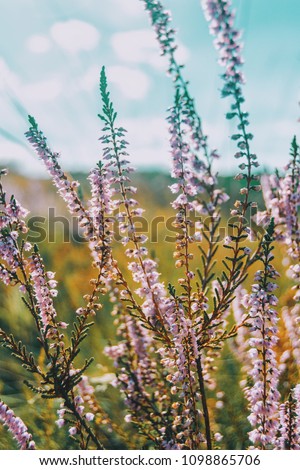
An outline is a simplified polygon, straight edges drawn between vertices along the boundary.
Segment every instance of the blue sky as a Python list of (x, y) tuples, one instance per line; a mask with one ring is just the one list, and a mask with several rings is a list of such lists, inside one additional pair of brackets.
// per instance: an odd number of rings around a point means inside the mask
[[(27, 127), (26, 118), (27, 113), (35, 116), (53, 148), (62, 153), (62, 163), (67, 170), (89, 170), (101, 155), (98, 139), (100, 133), (100, 123), (97, 117), (100, 107), (98, 88), (99, 73), (102, 65), (106, 66), (112, 94), (122, 125), (128, 128), (131, 156), (135, 166), (142, 168), (168, 168), (169, 158), (167, 127), (164, 120), (167, 108), (172, 102), (172, 84), (164, 72), (165, 61), (159, 57), (159, 51), (141, 0), (12, 0), (1, 4), (2, 15), (0, 62), (0, 106), (1, 112), (0, 158), (1, 164), (14, 165), (21, 171), (30, 175), (44, 175), (42, 165), (38, 164), (23, 135)], [(243, 31), (246, 84), (245, 93), (251, 120), (251, 129), (255, 136), (253, 146), (262, 164), (271, 167), (285, 165), (291, 137), (299, 131), (299, 99), (300, 43), (299, 32), (300, 0), (233, 0), (237, 14), (237, 24)], [(191, 88), (212, 147), (219, 148), (223, 157), (218, 163), (220, 171), (227, 172), (234, 170), (234, 147), (229, 138), (232, 122), (226, 122), (224, 115), (229, 106), (228, 100), (220, 100), (221, 73), (199, 0), (164, 0), (165, 6), (172, 11), (174, 24), (178, 31), (179, 58), (186, 63), (186, 76), (191, 82)]]

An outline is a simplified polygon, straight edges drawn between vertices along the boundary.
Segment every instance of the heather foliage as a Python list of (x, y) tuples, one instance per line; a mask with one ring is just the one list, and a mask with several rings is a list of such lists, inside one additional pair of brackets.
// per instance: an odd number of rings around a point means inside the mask
[[(25, 396), (44, 402), (42, 417), (50, 428), (67, 434), (72, 446), (83, 449), (124, 448), (175, 449), (211, 449), (223, 447), (230, 441), (235, 448), (242, 446), (237, 424), (235, 432), (223, 425), (234, 400), (240, 402), (243, 415), (243, 445), (260, 449), (300, 449), (299, 375), (300, 355), (299, 303), (300, 299), (300, 242), (299, 219), (300, 193), (300, 156), (296, 136), (292, 140), (290, 158), (284, 173), (259, 176), (258, 159), (252, 148), (253, 135), (249, 130), (249, 114), (245, 109), (240, 33), (234, 26), (234, 17), (229, 0), (203, 0), (202, 5), (223, 69), (221, 95), (231, 101), (226, 118), (236, 122), (236, 130), (231, 138), (238, 145), (235, 154), (239, 169), (235, 179), (240, 185), (238, 199), (232, 201), (220, 184), (213, 165), (219, 154), (209, 143), (184, 76), (184, 66), (176, 61), (176, 33), (171, 24), (171, 17), (159, 0), (143, 0), (174, 85), (174, 101), (170, 105), (167, 117), (172, 165), (171, 204), (176, 232), (173, 251), (175, 273), (163, 279), (156, 256), (152, 253), (150, 240), (138, 230), (138, 220), (144, 212), (135, 195), (138, 191), (132, 182), (129, 148), (124, 129), (111, 97), (104, 66), (100, 75), (101, 114), (101, 157), (88, 176), (90, 195), (83, 198), (79, 183), (65, 174), (59, 163), (59, 154), (51, 150), (35, 119), (30, 115), (26, 137), (45, 167), (72, 217), (76, 217), (90, 251), (93, 276), (90, 280), (90, 291), (84, 294), (81, 305), (65, 307), (72, 310), (73, 322), (72, 328), (57, 307), (56, 298), (60, 288), (55, 272), (47, 269), (42, 249), (28, 241), (29, 228), (26, 219), (28, 213), (16, 199), (5, 192), (5, 169), (0, 172), (0, 278), (5, 285), (19, 290), (25, 311), (29, 314), (38, 339), (38, 353), (29, 351), (22, 338), (16, 339), (13, 331), (0, 330), (1, 343), (27, 371)], [(81, 347), (90, 335), (96, 319), (108, 314), (113, 314), (115, 333), (103, 351), (113, 363), (114, 378), (111, 382), (118, 392), (112, 397), (126, 412), (123, 423), (118, 420), (101, 393), (94, 386), (91, 371), (92, 358), (84, 356)], [(36, 445), (25, 425), (4, 402), (0, 400), (0, 419), (22, 449), (34, 449)], [(225, 238), (221, 237), (220, 226), (227, 204), (231, 203), (229, 232)], [(225, 357), (230, 358), (238, 373), (222, 376), (220, 364)], [(253, 211), (257, 209), (257, 194), (263, 191), (264, 205), (252, 221)], [(275, 258), (279, 248), (284, 255), (285, 268)], [(118, 248), (114, 239), (116, 226), (121, 237)], [(139, 431), (134, 443), (130, 437), (133, 429)]]

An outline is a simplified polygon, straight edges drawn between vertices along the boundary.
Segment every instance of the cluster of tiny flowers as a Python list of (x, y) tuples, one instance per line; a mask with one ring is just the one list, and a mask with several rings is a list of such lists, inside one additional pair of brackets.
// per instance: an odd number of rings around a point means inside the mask
[[(231, 2), (228, 0), (202, 0), (202, 4), (205, 16), (210, 25), (210, 31), (216, 38), (215, 45), (220, 54), (220, 64), (225, 67), (226, 71), (223, 77), (225, 84), (222, 90), (222, 97), (233, 96), (234, 102), (231, 106), (231, 111), (225, 115), (228, 120), (237, 117), (239, 121), (238, 128), (238, 133), (232, 135), (231, 139), (237, 142), (238, 151), (234, 157), (238, 159), (245, 157), (248, 161), (239, 165), (240, 172), (235, 177), (236, 180), (246, 180), (248, 184), (240, 190), (245, 199), (244, 203), (238, 200), (235, 204), (235, 208), (231, 210), (231, 215), (236, 216), (243, 216), (248, 206), (248, 195), (250, 191), (261, 191), (261, 186), (252, 182), (260, 178), (252, 173), (251, 169), (259, 166), (256, 154), (251, 153), (249, 142), (253, 139), (253, 135), (245, 130), (249, 126), (248, 113), (242, 111), (241, 104), (245, 101), (242, 94), (242, 90), (241, 86), (244, 82), (244, 78), (240, 69), (243, 63), (241, 55), (241, 46), (239, 42), (240, 36), (240, 32), (233, 27), (234, 21), (234, 15), (231, 9)], [(251, 205), (255, 206), (256, 202)]]
[[(215, 224), (219, 218), (218, 207), (229, 199), (228, 195), (221, 189), (215, 189), (215, 185), (217, 181), (216, 176), (212, 174), (210, 166), (207, 162), (199, 158), (197, 154), (201, 147), (205, 149), (205, 156), (210, 160), (205, 138), (195, 131), (194, 127), (195, 121), (195, 110), (191, 108), (189, 101), (185, 94), (181, 94), (178, 87), (175, 101), (175, 105), (170, 110), (170, 115), (168, 116), (170, 140), (170, 144), (173, 161), (172, 176), (177, 179), (177, 182), (171, 186), (171, 192), (178, 193), (181, 189), (184, 194), (179, 196), (178, 203), (183, 202), (187, 204), (187, 199), (190, 195), (193, 199), (193, 203), (188, 210), (192, 209), (198, 214), (212, 217)], [(208, 194), (208, 201), (203, 197), (203, 193)], [(216, 158), (216, 154), (213, 150), (212, 157)], [(177, 199), (172, 207), (176, 208)], [(196, 237), (201, 235), (196, 233)]]
[(210, 25), (210, 33), (216, 37), (214, 43), (216, 48), (219, 52), (219, 64), (227, 68), (224, 77), (227, 81), (227, 86), (230, 92), (232, 91), (232, 82), (240, 84), (244, 82), (243, 74), (240, 71), (240, 67), (243, 63), (243, 60), (241, 56), (241, 46), (238, 41), (240, 38), (240, 32), (233, 27), (234, 23), (234, 15), (231, 9), (231, 2), (228, 0), (202, 0), (202, 5), (206, 19)]
[[(242, 365), (242, 371), (248, 373), (252, 366), (248, 359), (248, 350), (247, 331), (244, 325), (246, 323), (248, 316), (246, 309), (248, 296), (247, 295), (247, 290), (240, 285), (235, 291), (235, 298), (232, 303), (232, 310), (236, 325), (237, 325), (237, 333), (232, 344), (233, 351), (241, 363)], [(244, 302), (246, 299), (246, 305)]]
[(32, 439), (32, 435), (29, 433), (27, 428), (22, 420), (18, 417), (16, 417), (14, 413), (4, 402), (0, 400), (0, 419), (8, 429), (15, 439), (22, 450), (28, 449), (33, 450), (35, 449), (35, 443)]
[[(89, 214), (93, 221), (94, 227), (97, 228), (98, 234), (102, 234), (106, 230), (106, 226), (107, 222), (105, 216), (112, 215), (114, 208), (112, 200), (112, 190), (109, 184), (109, 177), (107, 169), (103, 167), (102, 163), (99, 162), (98, 166), (90, 172), (88, 179), (91, 185), (91, 190), (92, 196), (90, 201)], [(111, 238), (109, 237), (107, 241), (109, 245), (111, 242)]]
[[(80, 381), (77, 386), (78, 394), (82, 397), (84, 402), (90, 411), (85, 414), (85, 418), (89, 421), (93, 421), (97, 413), (97, 423), (105, 424), (106, 427), (111, 433), (113, 429), (113, 425), (109, 417), (99, 404), (95, 395), (95, 389), (91, 382), (92, 379), (85, 375), (83, 375)], [(105, 354), (109, 352), (105, 350)]]
[(293, 262), (287, 273), (289, 277), (293, 279), (295, 293), (294, 298), (295, 302), (300, 302), (300, 229), (299, 222), (300, 194), (300, 170), (299, 147), (294, 137), (292, 143), (291, 154), (293, 158), (289, 163), (285, 169), (286, 173), (284, 176), (272, 175), (264, 177), (263, 193), (267, 209), (268, 210), (260, 215), (266, 219), (269, 216), (273, 217), (276, 225), (276, 235), (278, 240), (284, 242), (287, 246), (287, 252)]
[[(156, 434), (157, 438), (157, 442), (162, 440), (164, 435), (163, 428), (166, 429), (165, 424), (165, 416), (158, 411), (160, 408), (167, 409), (169, 405), (166, 401), (168, 398), (164, 391), (164, 387), (156, 380), (157, 364), (149, 359), (149, 336), (141, 326), (136, 318), (132, 318), (127, 314), (123, 315), (123, 320), (117, 333), (125, 339), (114, 346), (105, 347), (105, 352), (110, 358), (114, 360), (114, 364), (118, 371), (117, 376), (111, 385), (116, 386), (121, 390), (125, 397), (124, 402), (129, 412), (124, 418), (125, 422), (137, 422), (144, 428), (147, 434), (147, 428), (151, 423), (151, 434)], [(152, 427), (155, 421), (155, 428)], [(154, 391), (153, 395), (150, 390)]]
[[(170, 144), (173, 161), (172, 176), (177, 179), (177, 182), (171, 186), (171, 192), (177, 193), (184, 188), (184, 192), (186, 196), (197, 197), (192, 208), (198, 213), (202, 215), (208, 215), (216, 217), (216, 207), (230, 198), (220, 189), (213, 189), (216, 182), (216, 177), (212, 175), (208, 168), (206, 163), (197, 157), (195, 150), (199, 150), (200, 144), (196, 142), (196, 135), (191, 135), (192, 125), (185, 96), (181, 95), (178, 89), (176, 99), (175, 106), (170, 109), (170, 114), (168, 118), (170, 139)], [(208, 202), (203, 201), (198, 202), (199, 195), (207, 191), (210, 197)]]
[(32, 145), (38, 156), (43, 162), (52, 179), (54, 185), (57, 189), (59, 194), (66, 203), (70, 213), (78, 218), (81, 227), (87, 228), (92, 232), (94, 231), (87, 217), (87, 214), (81, 203), (76, 191), (79, 186), (78, 181), (70, 181), (65, 174), (58, 163), (59, 153), (51, 151), (47, 144), (47, 140), (42, 131), (39, 130), (33, 118), (29, 118), (32, 125), (29, 130), (25, 134), (28, 140)]
[[(171, 299), (166, 303), (165, 316), (165, 323), (168, 334), (171, 339), (172, 347), (161, 347), (157, 352), (161, 358), (159, 365), (155, 356), (149, 356), (153, 347), (152, 339), (137, 319), (127, 316), (123, 320), (118, 333), (124, 337), (125, 341), (115, 346), (106, 347), (106, 352), (114, 361), (116, 366), (119, 370), (116, 383), (126, 396), (125, 402), (131, 413), (125, 416), (125, 422), (142, 420), (146, 423), (154, 419), (153, 408), (151, 404), (148, 386), (155, 391), (153, 399), (157, 408), (170, 409), (171, 413), (167, 415), (159, 414), (155, 416), (156, 423), (157, 441), (162, 449), (179, 449), (185, 446), (191, 446), (204, 441), (203, 436), (199, 433), (198, 438), (195, 432), (195, 411), (199, 421), (198, 412), (191, 394), (191, 386), (194, 388), (195, 382), (194, 374), (188, 367), (195, 367), (195, 357), (198, 357), (196, 339), (192, 331), (191, 322), (185, 319), (184, 311), (176, 306)], [(161, 382), (159, 378), (159, 369), (161, 365), (167, 382)], [(166, 386), (171, 389), (171, 395), (165, 394)]]
[(145, 8), (149, 13), (161, 50), (161, 54), (164, 56), (170, 56), (170, 67), (172, 67), (172, 59), (175, 52), (177, 48), (175, 41), (175, 30), (170, 26), (171, 20), (171, 15), (169, 11), (165, 10), (163, 6), (160, 1), (156, 0), (142, 0), (144, 4)]
[(56, 290), (57, 282), (54, 278), (55, 273), (51, 272), (45, 272), (43, 262), (39, 254), (37, 253), (33, 253), (30, 259), (29, 268), (34, 294), (38, 308), (40, 317), (44, 331), (49, 324), (53, 325), (53, 321), (57, 314), (53, 302), (53, 297), (57, 297), (58, 291)]
[[(94, 420), (94, 413), (89, 412), (85, 412), (85, 401), (91, 400), (90, 394), (93, 393), (93, 387), (88, 387), (86, 378), (83, 375), (81, 381), (82, 383), (79, 387), (80, 381), (77, 387), (77, 393), (74, 397), (73, 402), (76, 413), (77, 413), (84, 418), (89, 422)], [(70, 412), (67, 408), (65, 408), (63, 402), (60, 407), (57, 411), (58, 416), (58, 420), (56, 420), (56, 424), (60, 429), (69, 422), (68, 418), (67, 418)], [(79, 433), (79, 427), (73, 425), (69, 427), (69, 433), (71, 437)], [(71, 368), (70, 372), (70, 376), (74, 375), (79, 371)], [(74, 415), (74, 410), (70, 413)], [(74, 424), (73, 421), (70, 423)]]
[(296, 365), (300, 370), (300, 304), (297, 304), (290, 308), (286, 306), (282, 308), (282, 317), (288, 336), (291, 346), (291, 352)]
[(11, 284), (15, 278), (16, 272), (19, 266), (19, 251), (17, 246), (15, 242), (18, 237), (18, 231), (14, 231), (9, 233), (0, 234), (0, 255), (1, 259), (5, 262), (5, 265), (0, 264), (0, 279), (7, 285)]
[[(151, 361), (149, 354), (149, 348), (151, 348), (153, 340), (151, 335), (147, 330), (143, 328), (141, 322), (136, 318), (126, 314), (126, 317), (123, 313), (123, 320), (118, 330), (118, 335), (126, 340), (115, 346), (109, 346), (105, 348), (106, 355), (113, 359), (116, 367), (121, 367), (123, 376), (129, 372), (128, 382), (123, 380), (122, 389), (125, 393), (126, 384), (130, 382), (130, 378), (135, 377), (135, 390), (138, 395), (143, 391), (144, 392), (147, 385), (154, 385), (155, 373), (155, 368), (156, 364)], [(133, 352), (136, 359), (131, 361), (130, 372), (120, 364), (124, 362), (124, 357), (130, 357), (130, 350)], [(136, 410), (137, 401), (127, 399), (127, 404), (129, 404), (132, 411)]]
[(279, 195), (278, 189), (280, 185), (280, 178), (276, 175), (262, 175), (261, 179), (262, 193), (264, 200), (265, 206), (267, 210), (262, 212), (258, 212), (258, 217), (257, 221), (259, 225), (265, 226), (269, 224), (271, 216), (274, 220), (275, 224), (275, 234), (277, 240), (284, 240), (284, 236), (279, 228), (284, 222), (284, 212), (282, 202)]
[(193, 448), (206, 440), (199, 431), (199, 425), (200, 413), (196, 405), (200, 399), (200, 395), (196, 390), (196, 379), (195, 375), (196, 365), (196, 361), (199, 357), (196, 333), (191, 319), (187, 318), (183, 306), (174, 300), (169, 299), (169, 307), (166, 312), (166, 317), (169, 333), (172, 340), (172, 347), (161, 347), (158, 351), (162, 358), (161, 363), (164, 369), (168, 370), (167, 379), (171, 388), (171, 394), (177, 397), (176, 401), (172, 404), (172, 429), (175, 434), (175, 439), (168, 443), (167, 448), (171, 448), (176, 443), (177, 448), (182, 448), (186, 446)]
[(277, 331), (278, 314), (274, 308), (279, 300), (274, 294), (274, 290), (278, 287), (273, 281), (279, 276), (269, 261), (270, 253), (268, 252), (265, 256), (264, 262), (265, 266), (264, 270), (256, 272), (255, 277), (257, 283), (252, 286), (252, 293), (244, 299), (245, 304), (249, 312), (251, 327), (251, 335), (249, 341), (250, 349), (248, 353), (252, 360), (252, 368), (249, 374), (253, 381), (253, 386), (245, 389), (246, 396), (250, 404), (250, 409), (251, 413), (248, 418), (254, 429), (249, 434), (250, 440), (254, 443), (263, 447), (274, 444), (274, 440), (277, 430), (277, 417), (279, 394), (277, 389), (279, 373), (274, 348), (278, 340)]
[(170, 187), (173, 193), (180, 193), (172, 203), (172, 207), (176, 210), (176, 218), (174, 226), (180, 230), (177, 236), (176, 250), (174, 254), (176, 260), (176, 268), (186, 267), (186, 275), (189, 279), (193, 279), (195, 275), (189, 268), (189, 260), (194, 256), (188, 252), (188, 245), (201, 238), (201, 232), (197, 232), (192, 236), (190, 233), (191, 229), (194, 224), (189, 216), (190, 212), (194, 210), (194, 206), (189, 199), (197, 194), (197, 188), (190, 183), (189, 155), (190, 149), (188, 143), (183, 142), (183, 136), (184, 132), (181, 126), (180, 103), (180, 96), (177, 95), (175, 106), (171, 108), (170, 115), (168, 119), (170, 125), (169, 129), (170, 137), (170, 142), (172, 157), (172, 177), (178, 181)]
[(288, 253), (292, 259), (298, 260), (300, 255), (300, 244), (297, 243), (300, 239), (297, 214), (300, 206), (300, 193), (293, 192), (292, 187), (292, 176), (288, 174), (284, 177), (278, 177), (278, 175), (263, 176), (263, 194), (266, 206), (270, 214), (274, 219), (277, 229), (276, 235), (278, 240), (285, 242), (288, 247)]
[[(2, 186), (0, 183), (0, 257), (6, 264), (0, 264), (0, 278), (4, 284), (8, 285), (12, 283), (16, 280), (16, 272), (20, 264), (20, 255), (17, 240), (20, 233), (26, 233), (28, 229), (24, 218), (28, 215), (28, 211), (22, 207), (18, 201), (12, 195), (8, 203), (6, 200), (6, 194), (2, 191)], [(28, 243), (24, 243), (24, 250), (29, 250), (32, 246)], [(2, 169), (1, 176), (7, 174)]]
[(136, 367), (133, 371), (136, 376), (138, 382), (140, 387), (153, 383), (154, 375), (152, 367), (156, 365), (151, 362), (148, 352), (148, 348), (152, 345), (152, 337), (145, 330), (137, 320), (133, 317), (129, 317), (126, 324), (127, 331), (129, 340), (134, 351), (137, 357)]
[(99, 162), (98, 166), (90, 172), (88, 179), (90, 183), (92, 196), (89, 202), (89, 208), (88, 212), (89, 216), (92, 221), (94, 229), (92, 234), (91, 232), (88, 237), (90, 249), (96, 266), (102, 267), (102, 273), (105, 273), (106, 279), (104, 279), (104, 283), (108, 283), (109, 274), (112, 270), (111, 259), (111, 246), (113, 234), (111, 228), (113, 220), (112, 216), (114, 208), (112, 199), (113, 191), (110, 186), (108, 169)]
[(287, 401), (280, 405), (279, 412), (280, 424), (279, 429), (280, 437), (277, 439), (276, 446), (277, 449), (290, 450), (300, 450), (300, 385), (297, 385), (291, 392)]
[[(26, 135), (29, 141), (35, 149), (39, 157), (44, 163), (60, 195), (66, 203), (70, 213), (78, 218), (80, 226), (84, 231), (84, 236), (88, 240), (95, 267), (102, 268), (97, 283), (106, 286), (109, 284), (112, 272), (110, 244), (112, 235), (110, 231), (110, 227), (111, 221), (109, 217), (113, 208), (111, 200), (111, 191), (109, 185), (109, 178), (107, 178), (107, 170), (99, 166), (90, 172), (89, 179), (91, 186), (92, 197), (89, 202), (90, 206), (88, 210), (85, 209), (76, 191), (79, 186), (78, 182), (69, 180), (62, 170), (58, 162), (59, 154), (51, 151), (43, 134), (38, 128), (33, 118), (29, 118), (32, 125)], [(89, 313), (92, 309), (92, 304), (90, 301), (91, 308), (86, 310), (78, 309), (77, 314)]]
[(26, 223), (24, 219), (25, 219), (29, 212), (24, 208), (21, 205), (12, 195), (9, 201), (10, 202), (6, 202), (6, 194), (2, 190), (1, 186), (0, 195), (0, 205), (1, 209), (0, 212), (0, 231), (8, 227), (8, 226), (15, 225), (17, 230), (22, 233), (26, 233), (28, 230)]

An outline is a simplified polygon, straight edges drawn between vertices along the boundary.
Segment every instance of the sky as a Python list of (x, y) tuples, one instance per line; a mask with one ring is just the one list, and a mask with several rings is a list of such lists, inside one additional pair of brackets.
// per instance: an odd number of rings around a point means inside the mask
[[(140, 169), (167, 169), (170, 163), (166, 118), (168, 109), (173, 100), (171, 79), (165, 75), (165, 61), (159, 54), (159, 49), (141, 0), (11, 0), (7, 2), (1, 0), (0, 56), (0, 164), (13, 168), (29, 176), (44, 176), (45, 172), (27, 143), (23, 133), (27, 130), (27, 114), (34, 115), (53, 150), (61, 152), (61, 164), (69, 171), (87, 171), (95, 165), (101, 155), (99, 140), (101, 124), (97, 116), (101, 109), (98, 87), (100, 69), (105, 64), (112, 97), (119, 115), (119, 124), (128, 129), (129, 150), (133, 164)], [(299, 105), (300, 39), (299, 30), (300, 0), (232, 0), (236, 13), (236, 24), (243, 32), (246, 84), (245, 88), (246, 108), (250, 113), (251, 131), (254, 135), (253, 150), (257, 153), (262, 166), (267, 168), (282, 167), (286, 164), (292, 135), (299, 134)], [(220, 150), (222, 157), (217, 163), (219, 171), (227, 174), (235, 170), (234, 146), (229, 137), (234, 131), (234, 123), (225, 120), (224, 116), (231, 102), (220, 98), (222, 68), (217, 64), (217, 58), (199, 0), (164, 0), (165, 7), (172, 11), (173, 23), (178, 32), (178, 60), (186, 64), (185, 76), (188, 80), (211, 147)]]

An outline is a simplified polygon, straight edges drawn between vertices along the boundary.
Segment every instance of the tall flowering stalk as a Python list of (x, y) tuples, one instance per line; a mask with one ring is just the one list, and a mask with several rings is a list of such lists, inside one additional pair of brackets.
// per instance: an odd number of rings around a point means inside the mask
[(192, 138), (194, 139), (195, 149), (204, 153), (204, 161), (198, 161), (197, 157), (194, 161), (199, 163), (198, 170), (202, 170), (207, 177), (211, 176), (211, 166), (213, 159), (218, 157), (216, 151), (210, 151), (207, 144), (207, 137), (203, 132), (201, 119), (195, 108), (195, 104), (193, 99), (190, 94), (187, 80), (183, 76), (184, 65), (178, 63), (176, 56), (176, 51), (178, 47), (176, 43), (176, 32), (171, 25), (171, 15), (169, 11), (165, 10), (161, 1), (157, 0), (142, 0), (146, 11), (148, 11), (150, 19), (158, 41), (161, 50), (161, 54), (167, 58), (168, 64), (168, 72), (172, 78), (176, 89), (179, 89), (183, 99), (186, 116), (189, 126), (189, 130)]
[[(117, 127), (115, 121), (117, 116), (107, 90), (107, 81), (104, 68), (102, 68), (100, 80), (100, 89), (103, 105), (101, 118), (104, 123), (103, 134), (100, 139), (103, 145), (104, 159), (108, 161), (106, 167), (110, 173), (110, 184), (113, 188), (115, 194), (119, 194), (120, 198), (114, 199), (114, 205), (120, 209), (116, 217), (119, 223), (120, 232), (124, 235), (121, 241), (124, 246), (131, 245), (125, 252), (128, 257), (136, 260), (129, 263), (128, 267), (132, 274), (133, 280), (142, 286), (135, 291), (144, 301), (139, 310), (142, 319), (155, 331), (166, 339), (167, 337), (163, 318), (166, 300), (166, 293), (163, 283), (159, 283), (159, 275), (156, 262), (148, 258), (148, 250), (144, 245), (147, 240), (147, 236), (136, 233), (135, 218), (143, 213), (143, 209), (138, 207), (138, 203), (130, 194), (135, 193), (137, 189), (130, 185), (129, 175), (133, 170), (126, 158), (128, 154), (126, 150), (128, 144), (125, 138), (126, 130), (122, 127)], [(124, 299), (132, 302), (132, 296), (127, 286), (121, 278), (120, 282), (124, 285)]]
[[(192, 284), (195, 274), (189, 266), (194, 256), (191, 250), (191, 245), (202, 236), (199, 231), (192, 235), (191, 230), (194, 224), (190, 218), (190, 214), (194, 207), (191, 200), (197, 193), (197, 188), (190, 181), (189, 177), (190, 173), (189, 162), (190, 147), (185, 140), (182, 119), (182, 98), (177, 88), (175, 98), (175, 103), (169, 118), (170, 128), (170, 142), (172, 151), (173, 165), (172, 175), (177, 181), (171, 188), (174, 193), (180, 193), (171, 205), (176, 211), (175, 226), (178, 231), (174, 256), (176, 260), (176, 268), (184, 268), (184, 278), (180, 278), (179, 282), (184, 291), (177, 303), (178, 313), (174, 312), (171, 318), (173, 323), (177, 324), (177, 334), (174, 338), (176, 347), (180, 357), (181, 377), (186, 377), (186, 369), (188, 373), (189, 391), (190, 392), (195, 414), (197, 397), (194, 387), (196, 373), (191, 369), (192, 364), (197, 371), (201, 389), (201, 396), (206, 426), (206, 439), (208, 448), (211, 448), (211, 441), (209, 415), (207, 407), (202, 368), (197, 339), (199, 325), (200, 321), (199, 314), (202, 308), (207, 306), (203, 299), (198, 299), (192, 295)], [(183, 337), (187, 338), (185, 347)]]
[(274, 234), (274, 223), (272, 219), (262, 242), (262, 257), (263, 269), (256, 272), (255, 277), (256, 282), (252, 287), (252, 292), (248, 299), (248, 309), (252, 320), (251, 335), (249, 342), (250, 349), (249, 354), (252, 359), (252, 368), (250, 375), (253, 381), (253, 385), (250, 389), (246, 388), (246, 396), (249, 402), (251, 413), (248, 418), (254, 429), (249, 433), (250, 441), (264, 449), (269, 446), (273, 445), (278, 427), (278, 408), (279, 402), (278, 382), (279, 372), (274, 348), (278, 340), (278, 315), (274, 307), (279, 302), (274, 293), (277, 287), (275, 281), (279, 275), (271, 264), (274, 258), (272, 254)]
[(223, 262), (224, 266), (223, 279), (219, 281), (220, 289), (215, 291), (215, 306), (212, 319), (218, 318), (221, 313), (226, 311), (232, 300), (234, 289), (246, 279), (248, 266), (256, 259), (255, 254), (250, 258), (251, 248), (240, 246), (250, 235), (250, 228), (246, 225), (250, 207), (255, 207), (256, 203), (251, 203), (251, 194), (261, 190), (261, 186), (256, 184), (257, 176), (253, 174), (253, 169), (259, 166), (256, 155), (251, 152), (250, 143), (253, 138), (252, 134), (247, 131), (249, 113), (244, 111), (242, 106), (245, 100), (243, 96), (242, 87), (244, 79), (241, 69), (243, 62), (241, 55), (240, 32), (234, 28), (234, 15), (231, 10), (231, 2), (227, 0), (203, 0), (202, 5), (206, 19), (209, 23), (211, 34), (215, 36), (215, 46), (219, 53), (219, 61), (221, 66), (225, 67), (225, 72), (222, 76), (224, 83), (222, 90), (222, 97), (230, 96), (233, 101), (230, 112), (226, 114), (227, 119), (237, 118), (238, 122), (238, 132), (231, 137), (237, 144), (238, 150), (234, 157), (246, 160), (239, 165), (241, 172), (236, 176), (237, 180), (245, 181), (245, 186), (240, 190), (241, 198), (235, 202), (231, 215), (236, 218), (237, 222), (231, 224), (232, 234), (226, 241), (225, 247), (230, 253)]
[(278, 440), (276, 448), (286, 450), (300, 450), (300, 385), (298, 385), (292, 390), (287, 399), (284, 403), (280, 405), (280, 424), (279, 428), (280, 436)]
[(287, 332), (288, 337), (291, 347), (291, 355), (297, 367), (300, 375), (300, 306), (298, 303), (292, 307), (288, 307), (286, 306), (282, 308), (282, 319)]
[(168, 73), (172, 78), (176, 93), (180, 93), (181, 123), (185, 128), (185, 139), (189, 149), (187, 156), (189, 169), (186, 175), (188, 185), (194, 188), (195, 204), (197, 200), (197, 212), (203, 220), (202, 227), (204, 237), (209, 247), (205, 250), (200, 249), (203, 267), (201, 271), (201, 281), (202, 291), (205, 292), (214, 274), (213, 270), (220, 239), (218, 231), (221, 220), (220, 205), (229, 198), (224, 191), (217, 187), (218, 182), (217, 175), (213, 169), (214, 160), (219, 158), (218, 152), (209, 148), (207, 135), (203, 131), (202, 121), (189, 90), (189, 84), (184, 75), (184, 65), (178, 63), (176, 56), (176, 51), (178, 47), (176, 43), (176, 32), (171, 25), (171, 13), (165, 9), (161, 1), (157, 0), (142, 0), (146, 10), (149, 14), (152, 25), (163, 56), (167, 58), (168, 64)]
[(276, 175), (265, 176), (263, 180), (263, 193), (266, 205), (267, 211), (260, 215), (265, 219), (269, 216), (274, 218), (276, 226), (276, 238), (287, 246), (287, 253), (291, 259), (292, 263), (288, 270), (288, 274), (293, 280), (293, 289), (295, 290), (294, 299), (297, 303), (300, 301), (300, 230), (299, 219), (300, 197), (300, 160), (299, 147), (295, 135), (291, 144), (290, 154), (291, 158), (288, 164), (285, 168), (285, 173), (282, 177), (277, 171)]
[(0, 399), (0, 421), (7, 427), (9, 431), (17, 442), (21, 450), (35, 450), (35, 443), (32, 439), (32, 435), (28, 431), (27, 427), (24, 423), (19, 417), (15, 416), (14, 412)]

